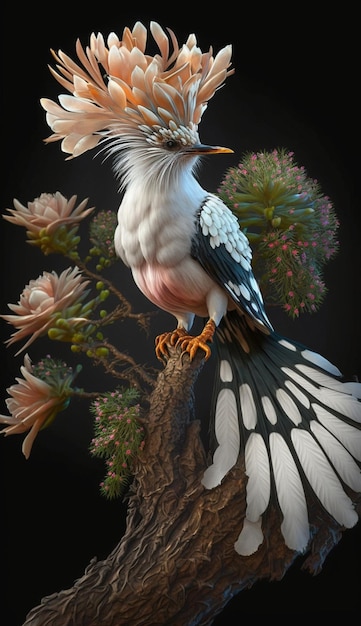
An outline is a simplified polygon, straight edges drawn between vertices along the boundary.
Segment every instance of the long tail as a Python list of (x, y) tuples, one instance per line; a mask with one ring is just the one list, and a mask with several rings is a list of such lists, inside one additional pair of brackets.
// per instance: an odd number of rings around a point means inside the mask
[(310, 539), (309, 511), (311, 499), (317, 498), (321, 506), (343, 527), (352, 528), (359, 519), (354, 504), (356, 494), (361, 493), (361, 383), (342, 382), (339, 370), (323, 357), (292, 341), (273, 333), (267, 335), (250, 327), (245, 317), (235, 312), (225, 317), (217, 330), (215, 341), (219, 358), (217, 366), (211, 427), (213, 434), (213, 461), (206, 471), (202, 481), (205, 487), (211, 489), (218, 485), (240, 457), (244, 456), (247, 478), (246, 517), (234, 549), (242, 555), (249, 555), (255, 552), (263, 541), (262, 518), (271, 505), (277, 507), (281, 514), (281, 531), (287, 546), (292, 550), (305, 552)]

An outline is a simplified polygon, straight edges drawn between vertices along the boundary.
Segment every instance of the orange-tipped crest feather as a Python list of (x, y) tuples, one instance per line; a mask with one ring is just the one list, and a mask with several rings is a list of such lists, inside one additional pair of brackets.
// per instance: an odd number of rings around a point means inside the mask
[[(62, 140), (62, 149), (74, 157), (96, 146), (103, 137), (121, 137), (128, 130), (133, 130), (142, 125), (168, 128), (170, 120), (179, 126), (193, 128), (198, 125), (209, 100), (234, 70), (230, 69), (231, 46), (226, 46), (214, 58), (212, 48), (205, 54), (198, 48), (195, 34), (189, 35), (185, 44), (180, 48), (175, 34), (168, 28), (168, 34), (155, 22), (151, 22), (150, 31), (161, 53), (153, 56), (145, 54), (147, 39), (147, 28), (138, 21), (132, 29), (124, 28), (122, 41), (113, 33), (109, 34), (106, 45), (102, 33), (91, 34), (89, 46), (84, 49), (78, 39), (76, 43), (76, 51), (80, 64), (75, 63), (71, 58), (60, 50), (52, 53), (57, 63), (56, 69), (50, 68), (52, 75), (72, 95), (59, 97), (59, 105), (45, 98), (41, 99), (41, 104), (47, 112), (47, 122), (54, 132), (46, 141)], [(173, 50), (170, 54), (170, 42)]]

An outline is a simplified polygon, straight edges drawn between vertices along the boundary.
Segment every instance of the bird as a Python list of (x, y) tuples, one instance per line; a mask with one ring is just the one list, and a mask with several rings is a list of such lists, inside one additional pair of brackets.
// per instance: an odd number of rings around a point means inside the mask
[[(138, 20), (132, 28), (125, 26), (121, 39), (112, 31), (106, 41), (102, 33), (91, 33), (89, 47), (76, 42), (77, 63), (61, 50), (52, 53), (57, 65), (49, 70), (67, 92), (59, 95), (57, 102), (44, 97), (40, 100), (52, 133), (45, 142), (59, 141), (69, 160), (95, 148), (112, 159), (112, 167), (122, 193), (114, 239), (116, 253), (131, 272), (138, 288), (156, 307), (174, 316), (174, 328), (155, 338), (155, 353), (162, 362), (167, 358), (169, 345), (178, 346), (192, 361), (199, 350), (206, 361), (216, 354), (215, 376), (209, 422), (211, 453), (201, 481), (205, 490), (217, 489), (239, 460), (244, 458), (246, 478), (246, 511), (234, 544), (235, 552), (244, 557), (255, 554), (265, 540), (267, 513), (273, 506), (279, 513), (279, 528), (286, 547), (301, 554), (309, 548), (312, 537), (311, 507), (316, 500), (321, 511), (344, 529), (354, 527), (358, 523), (357, 500), (361, 491), (361, 383), (345, 380), (338, 368), (323, 356), (273, 329), (258, 282), (253, 274), (251, 245), (236, 216), (217, 194), (202, 188), (197, 171), (204, 156), (233, 153), (233, 149), (201, 143), (198, 126), (209, 101), (235, 71), (231, 64), (232, 46), (227, 45), (214, 54), (212, 47), (203, 53), (192, 33), (181, 46), (174, 32), (152, 20), (148, 28)], [(155, 54), (146, 53), (149, 32), (158, 48)], [(201, 333), (191, 334), (197, 318), (204, 320)]]

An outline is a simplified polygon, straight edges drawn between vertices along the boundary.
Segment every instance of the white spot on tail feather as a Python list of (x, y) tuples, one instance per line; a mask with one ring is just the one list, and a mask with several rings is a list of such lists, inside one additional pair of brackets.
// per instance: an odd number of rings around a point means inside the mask
[(301, 353), (304, 358), (332, 374), (336, 376), (340, 376), (342, 375), (339, 369), (324, 357), (321, 355), (312, 351), (305, 349)]
[(255, 428), (257, 424), (257, 412), (253, 396), (251, 387), (246, 383), (240, 385), (239, 390), (240, 402), (242, 415), (242, 419), (245, 426), (249, 431)]
[(347, 392), (351, 394), (356, 398), (361, 399), (361, 383), (355, 382), (347, 382), (343, 383), (345, 390), (345, 392)]
[(325, 428), (321, 424), (313, 419), (310, 423), (311, 430), (323, 448), (326, 454), (335, 468), (342, 480), (356, 492), (361, 492), (361, 471), (357, 464), (349, 453), (337, 439)]
[(282, 367), (281, 369), (286, 375), (297, 383), (305, 390), (312, 395), (316, 396), (318, 392), (318, 388), (305, 378), (292, 369), (287, 367)]
[(247, 494), (246, 501), (247, 502), (246, 515), (247, 519), (253, 522), (257, 521), (268, 506), (270, 495), (270, 469), (268, 453), (262, 436), (257, 433), (252, 433), (247, 442), (245, 449), (245, 458), (246, 474), (248, 478), (246, 490)]
[(233, 375), (231, 366), (229, 362), (229, 361), (223, 359), (220, 363), (220, 378), (222, 382), (231, 382), (233, 378)]
[(304, 405), (307, 409), (310, 407), (310, 402), (307, 396), (292, 382), (286, 379), (285, 384), (285, 385), (290, 392)]
[(278, 433), (273, 432), (270, 436), (270, 450), (278, 500), (284, 517), (281, 527), (281, 531), (284, 537), (286, 545), (291, 549), (302, 552), (306, 549), (309, 539), (309, 526), (306, 500), (302, 483), (297, 467), (290, 451), (283, 437)]
[(357, 399), (350, 395), (324, 388), (319, 390), (319, 392), (316, 397), (319, 401), (329, 407), (333, 410), (338, 412), (342, 415), (350, 418), (356, 422), (361, 423), (361, 404)]
[(232, 389), (222, 389), (218, 395), (216, 406), (215, 419), (215, 433), (218, 444), (213, 456), (213, 463), (208, 467), (203, 476), (202, 483), (207, 489), (213, 488), (220, 484), (224, 477), (235, 464), (238, 458), (240, 445), (240, 438), (236, 400)]
[(277, 414), (273, 404), (271, 400), (268, 396), (262, 396), (261, 400), (264, 412), (266, 416), (269, 421), (273, 425), (277, 423)]
[(276, 397), (281, 406), (288, 417), (295, 425), (298, 425), (302, 420), (299, 410), (293, 399), (289, 395), (285, 390), (281, 389), (277, 389), (276, 393)]
[(284, 347), (290, 350), (295, 351), (296, 351), (296, 346), (285, 339), (280, 339), (278, 343)]
[(324, 387), (345, 393), (344, 383), (336, 379), (336, 380), (325, 372), (323, 372), (304, 364), (297, 364), (296, 366), (297, 370), (318, 384)]
[(311, 434), (304, 430), (294, 428), (291, 432), (291, 438), (304, 472), (310, 484), (318, 498), (324, 507), (334, 518), (339, 524), (344, 525), (347, 529), (352, 527), (358, 522), (358, 516), (354, 508), (351, 500), (344, 491), (340, 482), (335, 472), (331, 466), (322, 450)]
[(245, 517), (243, 527), (241, 532), (237, 540), (234, 545), (234, 547), (237, 553), (243, 556), (249, 556), (255, 552), (263, 542), (263, 535), (261, 525), (261, 519), (256, 522), (251, 522)]
[(359, 461), (361, 461), (361, 430), (356, 428), (335, 416), (328, 411), (323, 407), (316, 403), (313, 403), (312, 407), (318, 419), (324, 427), (332, 433), (343, 445), (350, 453), (353, 457)]
[[(347, 384), (336, 381), (329, 377), (307, 366), (302, 367), (311, 369), (311, 371), (319, 375), (319, 380), (327, 378), (329, 385), (331, 380), (336, 388), (344, 391), (337, 391), (328, 386), (320, 388), (314, 385), (307, 379), (290, 368), (284, 367), (281, 368), (286, 375), (291, 378), (316, 399), (322, 403), (343, 415), (361, 423), (361, 402), (349, 393)], [(323, 383), (317, 381), (319, 385)], [(303, 366), (297, 366), (299, 369)]]

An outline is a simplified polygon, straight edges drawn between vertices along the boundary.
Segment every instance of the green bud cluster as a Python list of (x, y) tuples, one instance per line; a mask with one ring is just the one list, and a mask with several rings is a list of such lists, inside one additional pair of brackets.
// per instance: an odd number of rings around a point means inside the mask
[[(96, 338), (98, 341), (103, 339), (103, 335), (98, 331), (98, 325), (91, 321), (90, 317), (94, 312), (97, 307), (109, 297), (110, 291), (104, 287), (103, 283), (99, 281), (96, 285), (98, 292), (96, 297), (86, 302), (79, 301), (65, 309), (61, 313), (57, 312), (54, 316), (53, 326), (48, 329), (48, 337), (53, 340), (73, 343), (72, 350), (74, 352), (81, 351), (75, 347), (89, 342), (93, 334), (97, 332)], [(100, 318), (105, 318), (107, 313), (103, 308), (100, 313)], [(83, 293), (83, 299), (90, 292), (88, 291)], [(103, 358), (105, 349), (101, 351)]]
[(48, 255), (51, 253), (58, 253), (69, 256), (75, 261), (78, 257), (77, 247), (80, 241), (80, 236), (76, 235), (80, 226), (77, 224), (70, 227), (63, 224), (54, 230), (52, 231), (48, 228), (44, 228), (36, 233), (27, 231), (28, 239), (29, 243), (40, 248), (44, 255)]

